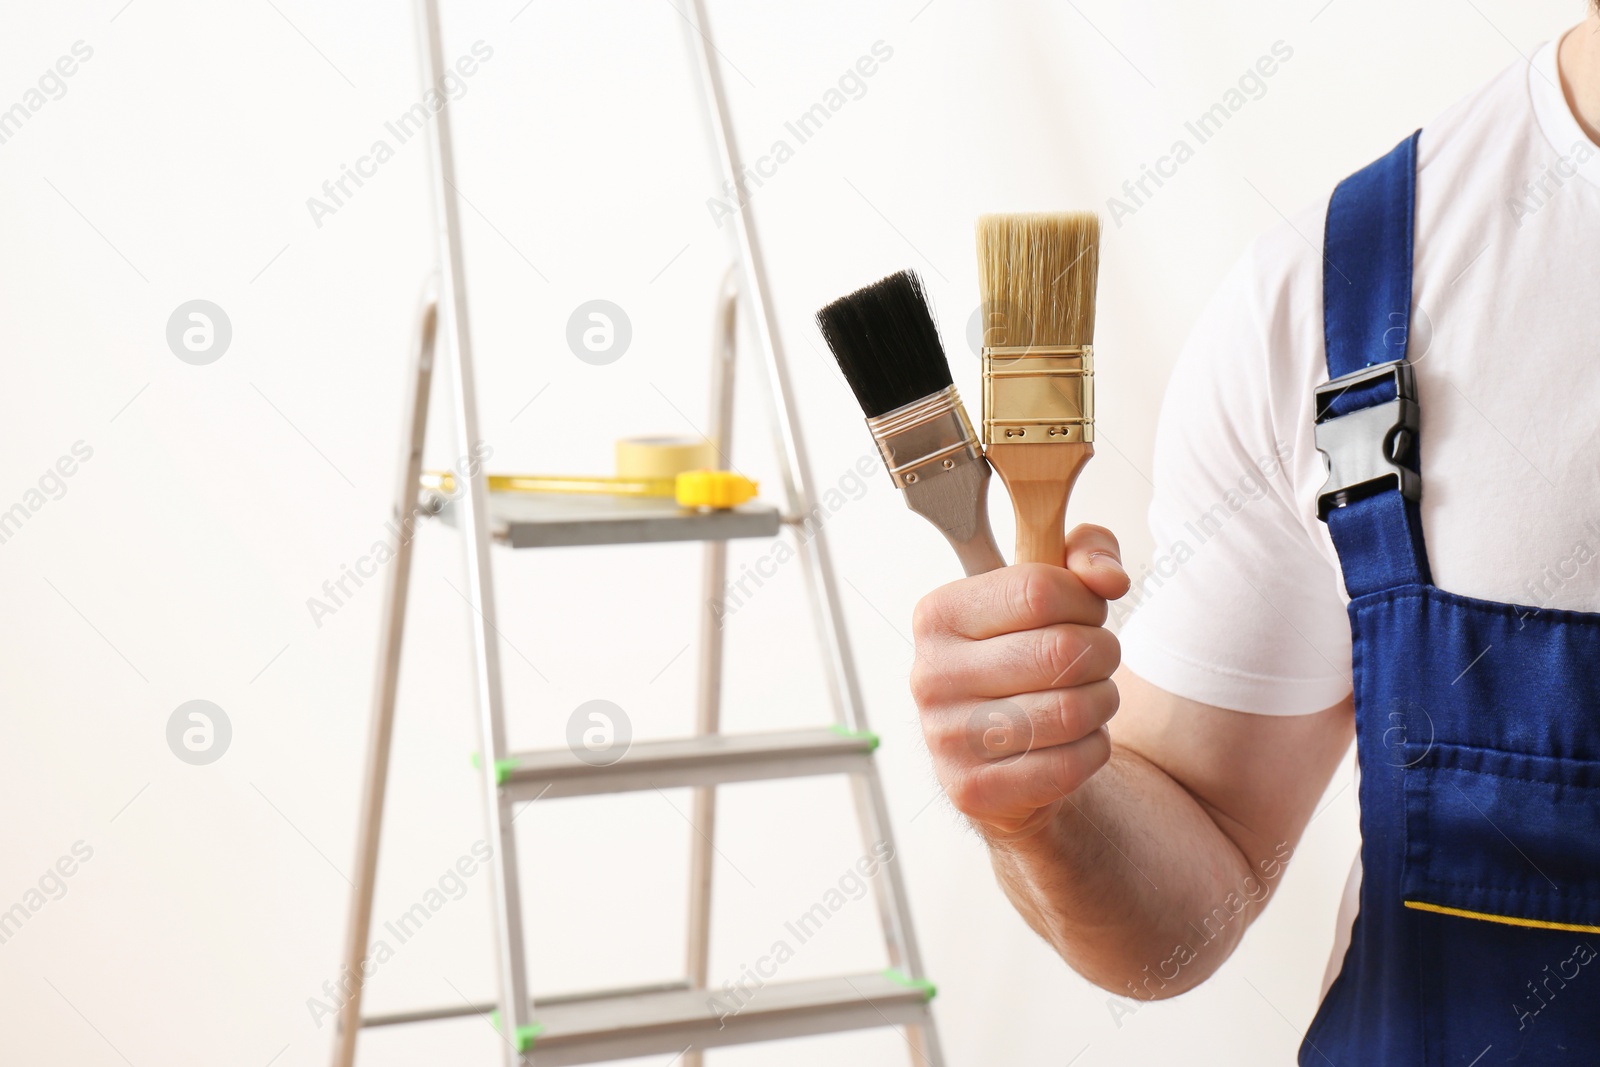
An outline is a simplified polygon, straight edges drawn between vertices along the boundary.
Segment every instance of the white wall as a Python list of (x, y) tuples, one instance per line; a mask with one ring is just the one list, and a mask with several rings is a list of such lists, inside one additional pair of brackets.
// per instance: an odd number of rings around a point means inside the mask
[[(1, 509), (11, 507), (78, 441), (93, 453), (0, 549), (0, 803), (7, 813), (0, 909), (16, 904), (75, 843), (92, 854), (0, 949), (0, 1057), (9, 1063), (302, 1065), (324, 1062), (331, 1034), (306, 1007), (338, 967), (380, 596), (374, 581), (317, 626), (305, 602), (384, 535), (413, 306), (432, 257), (423, 141), (414, 139), (319, 227), (305, 205), (420, 95), (408, 5), (146, 0), (37, 4), (5, 0), (0, 109), (82, 40), (93, 53), (0, 149)], [(759, 5), (715, 0), (712, 13), (741, 137), (754, 158), (880, 40), (893, 54), (840, 112), (754, 195), (819, 486), (838, 486), (871, 443), (809, 320), (816, 306), (904, 265), (924, 273), (940, 308), (959, 386), (975, 399), (978, 367), (963, 334), (977, 301), (969, 229), (980, 210), (1104, 206), (1278, 40), (1294, 49), (1267, 87), (1135, 214), (1107, 226), (1100, 303), (1100, 452), (1077, 490), (1073, 515), (1118, 529), (1136, 569), (1151, 549), (1143, 524), (1153, 420), (1172, 358), (1214, 282), (1250, 239), (1582, 13), (1579, 0), (1139, 2), (920, 0)], [(705, 202), (716, 195), (678, 17), (669, 3), (449, 4), (447, 56), (493, 48), (455, 105), (485, 431), (498, 470), (606, 470), (614, 436), (691, 430), (703, 419), (712, 293), (730, 251)], [(1223, 973), (1190, 996), (1121, 1016), (1029, 934), (995, 889), (980, 845), (937, 796), (905, 686), (911, 604), (957, 570), (877, 470), (829, 524), (912, 894), (952, 1064), (1287, 1064), (1316, 1003), (1338, 892), (1357, 838), (1349, 768), (1337, 777), (1276, 903)], [(514, 745), (556, 744), (575, 705), (603, 697), (626, 708), (638, 737), (683, 733), (690, 722), (695, 547), (497, 554)], [(687, 797), (649, 795), (541, 806), (521, 821), (537, 991), (673, 977), (680, 965)], [(460, 553), (452, 531), (421, 534), (378, 915), (390, 918), (417, 900), (480, 837)], [(840, 782), (818, 781), (726, 789), (715, 969), (729, 977), (762, 953), (859, 855)], [(788, 566), (739, 612), (732, 627), (728, 727), (755, 730), (826, 718), (797, 569)], [(370, 996), (378, 1008), (450, 1003), (492, 992), (482, 873), (377, 975)], [(373, 1036), (364, 1063), (493, 1063), (493, 1034), (472, 1020)], [(869, 904), (851, 904), (787, 966), (785, 977), (882, 965)], [(888, 1030), (715, 1054), (715, 1063), (894, 1063), (904, 1046)], [(635, 330), (628, 354), (607, 368), (575, 360), (563, 341), (569, 312), (596, 296), (624, 306)], [(179, 362), (164, 340), (169, 314), (195, 297), (215, 301), (232, 320), (232, 347), (207, 367)], [(201, 768), (174, 759), (164, 732), (175, 707), (195, 698), (221, 705), (234, 729), (225, 757)], [(772, 485), (768, 429), (745, 378), (736, 461)], [(431, 465), (452, 461), (448, 420), (435, 417)], [(773, 546), (736, 545), (736, 568)], [(1009, 510), (997, 492), (996, 525), (1009, 540)]]

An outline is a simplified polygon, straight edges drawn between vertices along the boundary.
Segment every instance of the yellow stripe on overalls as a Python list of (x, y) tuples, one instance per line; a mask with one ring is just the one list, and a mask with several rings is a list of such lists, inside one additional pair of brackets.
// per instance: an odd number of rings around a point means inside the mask
[(1448, 907), (1422, 902), (1409, 900), (1402, 902), (1406, 908), (1452, 916), (1479, 920), (1520, 927), (1550, 930), (1592, 933), (1600, 934), (1600, 926), (1579, 924), (1561, 923), (1484, 913)]

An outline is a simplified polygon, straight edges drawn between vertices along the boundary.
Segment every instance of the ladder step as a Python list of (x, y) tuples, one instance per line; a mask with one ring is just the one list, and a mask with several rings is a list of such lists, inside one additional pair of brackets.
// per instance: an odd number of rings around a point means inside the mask
[[(776, 982), (739, 992), (674, 987), (625, 995), (609, 994), (536, 1003), (532, 1011), (536, 1033), (531, 1050), (539, 1067), (561, 1067), (707, 1048), (895, 1025), (927, 1024), (931, 986), (907, 982), (890, 971), (786, 982)], [(465, 1007), (410, 1013), (407, 1017), (364, 1021), (365, 1026), (469, 1014)]]
[[(757, 501), (726, 510), (707, 511), (681, 508), (672, 500), (552, 493), (490, 493), (488, 513), (494, 539), (513, 548), (525, 548), (720, 540), (777, 536), (781, 516), (775, 506)], [(455, 506), (447, 504), (439, 515), (455, 526)]]
[[(491, 1001), (477, 1004), (467, 1003), (429, 1009), (417, 1009), (363, 1017), (359, 1025), (364, 1028), (370, 1028), (489, 1014), (497, 1010), (499, 1006)], [(603, 990), (541, 997), (538, 1002), (541, 1008), (576, 1002), (596, 1002), (608, 999), (635, 997), (648, 994), (689, 989), (687, 979), (676, 980)]]
[(702, 989), (647, 994), (633, 998), (574, 1002), (535, 1010), (535, 1021), (543, 1027), (533, 1043), (535, 1062), (544, 1067), (584, 1064), (648, 1055), (681, 1053), (687, 1046), (705, 1048), (885, 1026), (926, 1023), (928, 989), (901, 983), (883, 972), (764, 985), (737, 1003), (732, 995)]
[(791, 731), (735, 735), (722, 734), (634, 743), (622, 758), (607, 766), (593, 766), (566, 748), (518, 752), (505, 761), (503, 784), (512, 800), (532, 800), (645, 790), (864, 771), (879, 740), (875, 735), (823, 727)]

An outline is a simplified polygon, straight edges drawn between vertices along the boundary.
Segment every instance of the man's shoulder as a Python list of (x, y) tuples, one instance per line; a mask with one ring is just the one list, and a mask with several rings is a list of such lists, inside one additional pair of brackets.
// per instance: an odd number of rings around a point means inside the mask
[(1282, 219), (1250, 242), (1223, 287), (1249, 307), (1264, 335), (1280, 337), (1292, 320), (1301, 319), (1320, 306), (1323, 260), (1325, 216), (1332, 189), (1311, 203), (1291, 213), (1280, 213)]
[[(1536, 127), (1529, 90), (1529, 78), (1544, 76), (1535, 66), (1538, 59), (1519, 59), (1424, 123), (1418, 149), (1418, 174), (1426, 176), (1430, 169), (1470, 166), (1477, 169), (1494, 165), (1510, 153), (1485, 151), (1486, 146), (1512, 146), (1519, 135), (1531, 135)], [(1534, 51), (1537, 58), (1553, 45), (1547, 44)]]
[[(1352, 160), (1315, 200), (1288, 214), (1273, 206), (1282, 218), (1250, 243), (1235, 270), (1234, 284), (1242, 286), (1260, 315), (1271, 317), (1318, 307), (1326, 263), (1324, 256), (1325, 224), (1328, 204), (1339, 181), (1386, 154), (1393, 146), (1380, 141), (1371, 148), (1369, 158)], [(1426, 185), (1435, 181), (1451, 183), (1451, 174), (1459, 168), (1491, 166), (1511, 153), (1485, 153), (1482, 148), (1489, 139), (1504, 138), (1509, 144), (1513, 129), (1531, 122), (1527, 96), (1528, 62), (1521, 61), (1511, 64), (1487, 82), (1424, 124), (1418, 151), (1419, 183)]]

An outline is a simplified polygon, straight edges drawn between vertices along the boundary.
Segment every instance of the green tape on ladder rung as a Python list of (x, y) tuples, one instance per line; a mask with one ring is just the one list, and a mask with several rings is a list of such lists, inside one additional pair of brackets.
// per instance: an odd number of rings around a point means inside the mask
[[(524, 1053), (533, 1047), (537, 1037), (544, 1032), (545, 1028), (542, 1024), (535, 1022), (530, 1023), (517, 1028), (514, 1039), (515, 1048), (518, 1053)], [(497, 1031), (501, 1029), (500, 1014), (497, 1010), (490, 1013), (490, 1021)]]
[(880, 736), (871, 731), (853, 731), (841, 724), (833, 724), (829, 729), (840, 736), (865, 739), (868, 743), (869, 751), (874, 750), (878, 747), (881, 741)]
[(542, 1024), (531, 1023), (517, 1029), (514, 1039), (516, 1050), (520, 1053), (524, 1053), (532, 1048), (538, 1035), (543, 1034), (544, 1028)]
[(888, 968), (881, 973), (892, 982), (905, 987), (922, 990), (924, 994), (924, 1000), (932, 1000), (937, 994), (937, 986), (927, 979), (912, 979), (896, 968)]
[[(495, 762), (495, 779), (497, 785), (504, 785), (510, 774), (519, 764), (515, 758), (508, 757)], [(480, 753), (474, 752), (470, 756), (473, 769), (480, 769), (482, 765)]]

